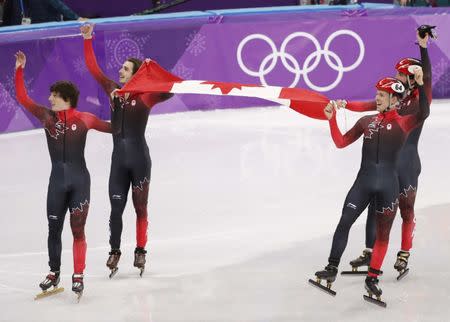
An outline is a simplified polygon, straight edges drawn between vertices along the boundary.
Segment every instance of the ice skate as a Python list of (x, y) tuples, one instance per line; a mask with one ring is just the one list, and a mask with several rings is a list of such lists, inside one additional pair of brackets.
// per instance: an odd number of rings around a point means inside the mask
[[(39, 286), (42, 290), (43, 291), (35, 296), (35, 300), (36, 300), (56, 294), (60, 293), (64, 291), (64, 288), (60, 287), (58, 287), (58, 285), (60, 281), (60, 272), (58, 271), (54, 272), (50, 271), (50, 272), (46, 277), (43, 282), (40, 283)], [(52, 286), (54, 288), (50, 290), (49, 290)]]
[(374, 304), (378, 305), (382, 307), (386, 307), (387, 305), (386, 303), (381, 300), (382, 291), (380, 287), (378, 285), (379, 280), (375, 277), (367, 276), (365, 282), (365, 288), (368, 293), (368, 297), (367, 295), (363, 295), (363, 298), (367, 301)]
[[(335, 280), (337, 275), (338, 270), (336, 266), (330, 264), (326, 266), (324, 270), (315, 272), (316, 277), (316, 281), (309, 279), (309, 283), (310, 283), (315, 286), (331, 295), (335, 296), (336, 292), (335, 291), (331, 289), (332, 284)], [(326, 280), (326, 286), (322, 285), (321, 282), (322, 280)]]
[(147, 252), (146, 251), (146, 250), (140, 247), (136, 247), (134, 254), (135, 254), (134, 263), (134, 267), (136, 267), (140, 269), (140, 275), (142, 278), (145, 268), (146, 259), (145, 257)]
[(73, 274), (72, 277), (72, 290), (77, 296), (77, 301), (79, 302), (83, 293), (84, 288), (84, 284), (83, 280), (84, 276), (83, 274)]
[(397, 280), (401, 280), (409, 271), (408, 265), (408, 261), (410, 256), (410, 253), (406, 251), (399, 251), (397, 255), (397, 259), (395, 263), (394, 267), (399, 273)]
[(109, 257), (107, 261), (106, 265), (110, 270), (109, 278), (111, 278), (117, 273), (118, 269), (117, 265), (119, 261), (121, 255), (121, 251), (117, 249), (118, 250), (111, 250), (109, 253)]
[(362, 266), (367, 266), (367, 268), (370, 264), (372, 253), (372, 251), (368, 249), (365, 249), (362, 254), (357, 258), (349, 262), (352, 267), (352, 271), (343, 271), (342, 270), (341, 275), (367, 275), (368, 271), (367, 270), (359, 271), (358, 268)]

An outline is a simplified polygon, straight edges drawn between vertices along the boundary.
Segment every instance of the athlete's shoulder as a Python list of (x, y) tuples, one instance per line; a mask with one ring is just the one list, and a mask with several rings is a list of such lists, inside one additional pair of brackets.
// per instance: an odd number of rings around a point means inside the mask
[(85, 112), (77, 111), (76, 117), (82, 121), (89, 127), (95, 122), (98, 120), (98, 117), (95, 115), (89, 112)]
[(363, 116), (359, 119), (358, 123), (359, 122), (362, 124), (367, 124), (371, 122), (377, 118), (379, 114), (369, 114), (367, 115)]

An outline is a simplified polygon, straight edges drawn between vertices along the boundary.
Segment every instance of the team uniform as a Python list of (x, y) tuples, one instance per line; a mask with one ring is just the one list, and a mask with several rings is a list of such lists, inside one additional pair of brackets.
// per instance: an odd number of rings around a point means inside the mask
[(111, 123), (102, 121), (92, 114), (78, 111), (74, 108), (57, 112), (51, 110), (34, 102), (28, 95), (24, 83), (23, 68), (18, 68), (15, 73), (17, 100), (41, 122), (45, 130), (48, 147), (52, 165), (47, 194), (47, 215), (49, 231), (48, 240), (49, 265), (51, 272), (40, 286), (44, 290), (59, 283), (59, 275), (61, 263), (61, 236), (66, 212), (69, 210), (70, 216), (70, 223), (74, 239), (73, 246), (74, 272), (74, 280), (82, 292), (83, 286), (83, 272), (85, 268), (86, 248), (86, 242), (84, 228), (88, 213), (90, 201), (90, 175), (85, 163), (84, 152), (87, 133), (91, 128), (103, 132), (112, 133)]
[[(146, 93), (111, 99), (111, 121), (114, 129), (118, 128), (120, 133), (113, 135), (114, 144), (109, 183), (109, 196), (111, 205), (110, 224), (110, 241), (111, 250), (107, 265), (111, 270), (113, 275), (117, 270), (117, 265), (121, 254), (120, 250), (122, 227), (122, 217), (127, 200), (128, 192), (131, 184), (132, 190), (132, 198), (137, 217), (136, 224), (136, 244), (134, 265), (140, 269), (142, 274), (145, 264), (145, 248), (147, 241), (148, 215), (147, 206), (152, 163), (145, 137), (145, 132), (151, 108), (156, 104), (169, 98), (172, 94)], [(88, 69), (101, 86), (109, 98), (113, 91), (121, 87), (103, 74), (96, 60), (92, 43), (92, 39), (86, 39), (84, 43), (84, 55)]]

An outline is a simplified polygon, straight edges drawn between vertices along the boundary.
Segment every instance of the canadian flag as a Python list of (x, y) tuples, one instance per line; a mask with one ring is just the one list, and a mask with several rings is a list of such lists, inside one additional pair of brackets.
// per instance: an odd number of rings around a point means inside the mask
[(326, 119), (323, 111), (325, 107), (330, 100), (326, 96), (309, 90), (297, 88), (287, 88), (275, 86), (267, 86), (224, 82), (193, 80), (184, 80), (174, 75), (163, 68), (153, 60), (146, 59), (140, 68), (132, 78), (118, 93), (145, 93), (152, 92), (182, 94), (226, 95), (231, 96), (239, 96), (260, 98), (274, 102), (281, 105), (287, 106), (300, 113), (309, 117), (322, 120)]

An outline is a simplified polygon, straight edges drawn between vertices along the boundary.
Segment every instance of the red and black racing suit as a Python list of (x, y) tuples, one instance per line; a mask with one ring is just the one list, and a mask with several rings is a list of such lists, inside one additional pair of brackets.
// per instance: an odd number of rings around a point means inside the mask
[(48, 242), (49, 264), (51, 271), (59, 271), (61, 264), (61, 237), (66, 211), (70, 211), (70, 223), (74, 239), (73, 245), (74, 273), (79, 274), (83, 273), (85, 267), (86, 249), (86, 244), (84, 228), (89, 209), (90, 197), (90, 176), (85, 162), (84, 151), (88, 129), (93, 129), (103, 132), (111, 133), (111, 124), (101, 120), (92, 114), (78, 111), (74, 108), (62, 111), (56, 112), (35, 103), (28, 95), (24, 83), (23, 68), (17, 68), (16, 73), (15, 84), (18, 101), (40, 121), (44, 127), (52, 166), (47, 195), (47, 214), (49, 229)]
[[(397, 164), (397, 170), (399, 178), (399, 206), (402, 219), (402, 234), (401, 249), (408, 252), (412, 247), (415, 225), (415, 218), (414, 207), (418, 185), (418, 179), (421, 172), (421, 164), (418, 149), (418, 144), (424, 123), (422, 123), (411, 131), (400, 153)], [(403, 116), (416, 114), (420, 107), (418, 88), (409, 93), (402, 101), (398, 110), (398, 113)], [(432, 74), (430, 61), (427, 49), (420, 47), (422, 65), (424, 76), (424, 87), (429, 102), (431, 105), (432, 93)], [(373, 248), (376, 237), (376, 226), (375, 222), (376, 218), (375, 204), (372, 200), (369, 205), (368, 215), (366, 223), (366, 248)], [(369, 102), (349, 102), (346, 108), (350, 110), (359, 112), (376, 110), (376, 105), (374, 101)]]
[(376, 234), (377, 238), (373, 250), (370, 272), (378, 272), (382, 264), (388, 245), (390, 230), (398, 207), (399, 183), (397, 168), (397, 164), (402, 147), (411, 131), (421, 125), (429, 114), (429, 103), (423, 86), (418, 86), (420, 107), (415, 115), (402, 116), (395, 110), (363, 117), (343, 136), (337, 125), (335, 113), (329, 122), (333, 140), (338, 148), (342, 148), (352, 143), (362, 135), (364, 136), (361, 166), (356, 179), (345, 200), (340, 221), (334, 234), (332, 247), (329, 258), (329, 263), (337, 267), (347, 244), (349, 229), (372, 199), (375, 203), (376, 217)]
[(109, 194), (111, 205), (110, 224), (110, 243), (111, 249), (120, 249), (122, 228), (122, 216), (127, 200), (128, 191), (131, 183), (133, 204), (137, 215), (136, 228), (136, 243), (138, 248), (145, 248), (147, 241), (148, 213), (147, 208), (151, 168), (152, 163), (145, 137), (145, 132), (151, 108), (156, 104), (170, 98), (172, 94), (149, 93), (133, 95), (126, 98), (111, 98), (111, 93), (116, 89), (120, 89), (119, 85), (104, 75), (97, 63), (93, 48), (92, 39), (84, 40), (84, 53), (86, 64), (90, 72), (111, 99), (111, 120), (114, 129), (119, 128), (121, 133), (112, 136), (114, 145), (109, 183)]

